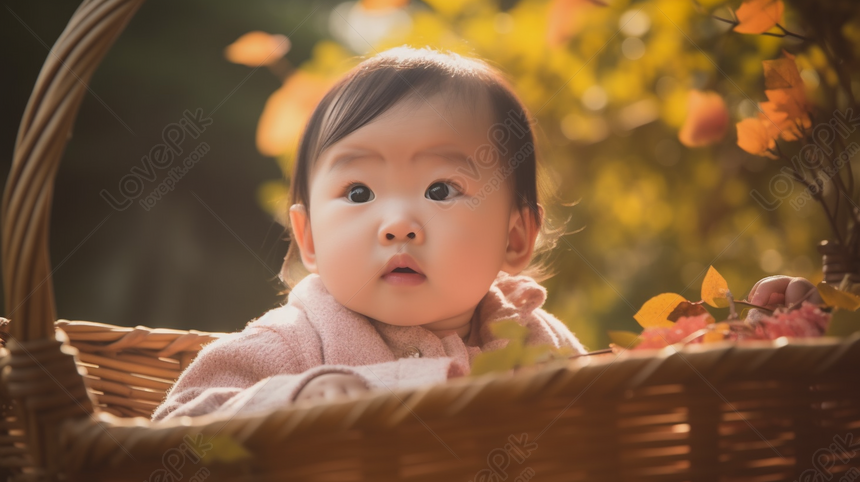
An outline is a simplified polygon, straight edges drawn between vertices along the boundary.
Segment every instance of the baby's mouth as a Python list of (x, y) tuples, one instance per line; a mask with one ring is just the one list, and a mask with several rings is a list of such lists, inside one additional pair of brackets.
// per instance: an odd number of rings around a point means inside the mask
[(391, 272), (394, 273), (411, 273), (418, 274), (417, 272), (410, 268), (406, 267), (407, 268), (396, 268)]
[(407, 254), (399, 254), (392, 257), (387, 264), (382, 279), (392, 285), (407, 286), (416, 286), (422, 284), (426, 279), (426, 277), (415, 260)]

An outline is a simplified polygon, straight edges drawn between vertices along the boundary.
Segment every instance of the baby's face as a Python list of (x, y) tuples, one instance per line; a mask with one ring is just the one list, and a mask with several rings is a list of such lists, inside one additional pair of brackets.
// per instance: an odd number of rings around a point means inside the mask
[(498, 161), (486, 166), (466, 160), (487, 149), (491, 116), (437, 96), (427, 99), (406, 100), (325, 150), (315, 164), (310, 178), (310, 223), (313, 246), (303, 250), (303, 259), (310, 271), (318, 273), (330, 293), (346, 308), (391, 325), (410, 326), (431, 324), (444, 329), (447, 321), (469, 314), (487, 292), (499, 270), (511, 271), (505, 257), (509, 230), (515, 218), (511, 179), (503, 179), (494, 190), (488, 184), (498, 169)]

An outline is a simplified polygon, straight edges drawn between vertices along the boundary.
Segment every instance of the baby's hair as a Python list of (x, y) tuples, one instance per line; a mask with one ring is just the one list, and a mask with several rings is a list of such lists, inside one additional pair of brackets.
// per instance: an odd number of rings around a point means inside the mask
[[(535, 138), (527, 111), (508, 83), (497, 70), (480, 60), (426, 48), (418, 49), (403, 46), (382, 52), (362, 62), (336, 83), (321, 100), (310, 117), (299, 144), (291, 179), (290, 204), (302, 204), (307, 208), (307, 219), (311, 219), (309, 179), (313, 166), (323, 151), (351, 133), (368, 124), (404, 99), (425, 100), (436, 94), (446, 93), (452, 101), (476, 103), (485, 98), (493, 109), (494, 126), (516, 131), (519, 135), (508, 135), (501, 142), (488, 132), (488, 138), (494, 146), (501, 164), (506, 161), (514, 168), (513, 183), (516, 205), (520, 210), (527, 209), (539, 231), (529, 266), (522, 273), (540, 282), (554, 275), (544, 255), (551, 251), (563, 233), (564, 224), (554, 229), (544, 220), (544, 209), (538, 202), (537, 152)], [(291, 241), (279, 277), (290, 289), (308, 274), (301, 262), (298, 244)], [(290, 239), (294, 238), (292, 227), (288, 226)]]

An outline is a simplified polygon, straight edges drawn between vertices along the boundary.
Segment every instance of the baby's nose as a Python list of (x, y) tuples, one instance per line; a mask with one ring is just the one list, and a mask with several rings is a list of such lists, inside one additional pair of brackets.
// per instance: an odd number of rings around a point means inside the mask
[(380, 230), (379, 242), (385, 245), (404, 242), (422, 244), (424, 240), (424, 232), (421, 226), (413, 221), (401, 220), (394, 222), (384, 224)]

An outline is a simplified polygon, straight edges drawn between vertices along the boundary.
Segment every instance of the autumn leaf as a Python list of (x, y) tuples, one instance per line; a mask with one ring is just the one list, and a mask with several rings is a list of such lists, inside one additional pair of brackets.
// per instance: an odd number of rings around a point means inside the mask
[(654, 327), (671, 327), (674, 323), (668, 319), (668, 316), (681, 302), (686, 301), (681, 295), (673, 293), (664, 293), (651, 298), (647, 301), (634, 316), (637, 322), (645, 328)]
[(406, 6), (409, 2), (409, 0), (361, 0), (360, 5), (366, 10), (385, 10), (399, 8)]
[(778, 59), (762, 61), (764, 70), (765, 84), (765, 88), (769, 90), (782, 89), (800, 89), (802, 93), (804, 85), (796, 65), (795, 56), (786, 51), (783, 51), (783, 57)]
[(729, 121), (729, 114), (724, 100), (718, 93), (711, 91), (705, 91), (691, 90), (688, 95), (688, 112), (687, 117), (679, 133), (679, 139), (681, 143), (689, 147), (700, 147), (710, 145), (722, 140), (726, 133)]
[(671, 321), (675, 322), (680, 318), (684, 316), (692, 317), (701, 315), (707, 313), (707, 310), (699, 303), (695, 303), (687, 301), (683, 301), (666, 317)]
[(703, 301), (713, 307), (722, 308), (729, 306), (727, 295), (729, 291), (726, 280), (721, 276), (713, 266), (710, 266), (704, 278), (701, 290), (701, 296)]
[(627, 331), (616, 331), (610, 330), (608, 333), (611, 342), (620, 347), (626, 349), (632, 349), (641, 341), (638, 334)]
[(849, 292), (839, 290), (835, 287), (822, 281), (817, 286), (818, 292), (825, 303), (829, 306), (851, 311), (856, 311), (860, 306), (860, 296)]
[(767, 126), (761, 118), (757, 117), (753, 117), (744, 119), (736, 124), (737, 136), (737, 143), (739, 147), (750, 154), (775, 158), (768, 150), (775, 147), (775, 140), (770, 134)]
[(315, 107), (325, 94), (331, 84), (331, 80), (299, 69), (289, 77), (282, 87), (273, 93), (267, 101), (257, 127), (257, 148), (263, 154), (269, 156), (279, 156), (295, 148), (302, 132)]
[(775, 141), (777, 137), (781, 137), (787, 141), (791, 141), (799, 139), (802, 134), (796, 121), (799, 119), (804, 127), (809, 127), (811, 124), (808, 116), (804, 113), (800, 114), (798, 118), (793, 117), (783, 109), (787, 107), (793, 111), (797, 110), (794, 106), (782, 105), (778, 103), (782, 98), (789, 99), (783, 91), (775, 90), (765, 91), (769, 98), (775, 99), (777, 102), (766, 102), (760, 103), (761, 112), (759, 113), (759, 117), (768, 131), (768, 136)]
[(270, 64), (283, 57), (289, 50), (291, 45), (290, 41), (286, 36), (269, 34), (261, 31), (253, 31), (245, 34), (225, 48), (225, 56), (230, 62), (246, 65), (250, 67), (257, 67)]
[(717, 342), (725, 340), (730, 331), (729, 323), (721, 322), (719, 323), (714, 323), (711, 327), (711, 331), (707, 332), (703, 337), (702, 342), (705, 343), (710, 343)]
[[(811, 127), (811, 120), (809, 116), (811, 105), (806, 95), (805, 87), (796, 64), (795, 57), (783, 50), (783, 57), (773, 60), (767, 60), (763, 62), (766, 91), (765, 92), (769, 102), (761, 104), (762, 111), (766, 117), (777, 125), (783, 139), (790, 141), (799, 139), (802, 135), (799, 126), (807, 129)], [(785, 119), (779, 119), (777, 113), (785, 114)]]
[(739, 147), (752, 154), (776, 158), (772, 151), (776, 146), (776, 141), (779, 137), (787, 141), (799, 140), (803, 135), (805, 130), (811, 128), (811, 104), (807, 98), (804, 85), (793, 56), (783, 50), (783, 58), (763, 61), (767, 101), (760, 103), (760, 111), (755, 118), (745, 119), (737, 124), (738, 140)]
[(734, 31), (747, 34), (760, 34), (775, 26), (782, 18), (784, 7), (782, 0), (746, 0), (735, 13), (739, 23), (735, 26)]
[(550, 4), (548, 16), (548, 23), (546, 31), (547, 43), (552, 47), (557, 47), (564, 44), (569, 40), (576, 35), (585, 23), (588, 10), (596, 6), (607, 6), (602, 0), (553, 0)]

